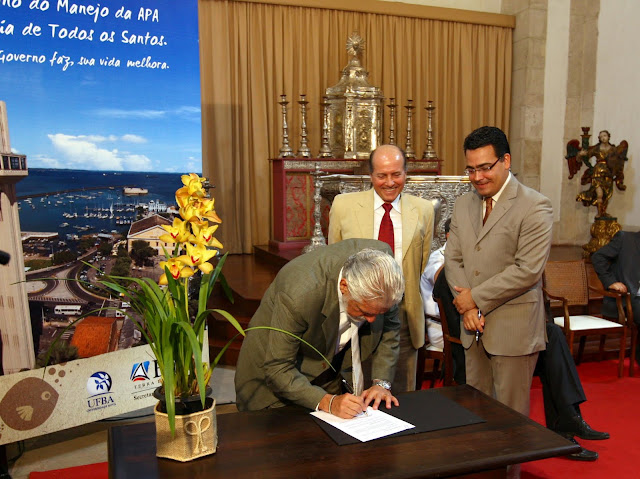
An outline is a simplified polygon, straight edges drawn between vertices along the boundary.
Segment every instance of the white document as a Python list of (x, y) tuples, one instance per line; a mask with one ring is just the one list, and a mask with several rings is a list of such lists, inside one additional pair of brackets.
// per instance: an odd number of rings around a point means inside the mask
[(311, 412), (311, 414), (342, 431), (359, 440), (364, 442), (387, 436), (405, 430), (416, 427), (415, 426), (388, 414), (380, 410), (375, 410), (369, 406), (366, 412), (352, 419), (343, 419), (323, 411), (317, 411)]

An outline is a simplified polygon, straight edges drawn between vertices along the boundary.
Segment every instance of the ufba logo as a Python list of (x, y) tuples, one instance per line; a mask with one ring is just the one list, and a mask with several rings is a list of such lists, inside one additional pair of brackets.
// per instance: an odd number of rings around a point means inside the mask
[(116, 405), (115, 402), (110, 391), (112, 387), (112, 379), (108, 373), (100, 371), (93, 374), (87, 381), (87, 391), (89, 395), (87, 402), (89, 410), (97, 410)]

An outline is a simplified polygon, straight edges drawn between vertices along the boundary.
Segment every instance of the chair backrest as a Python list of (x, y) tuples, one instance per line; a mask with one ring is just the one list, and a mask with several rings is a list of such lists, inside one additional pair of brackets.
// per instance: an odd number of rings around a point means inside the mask
[[(583, 260), (577, 261), (551, 261), (547, 263), (543, 276), (543, 284), (546, 290), (552, 295), (566, 298), (569, 306), (573, 306), (577, 305), (584, 306), (588, 305), (589, 298), (587, 278), (585, 264)], [(556, 305), (557, 301), (551, 301), (552, 305)]]

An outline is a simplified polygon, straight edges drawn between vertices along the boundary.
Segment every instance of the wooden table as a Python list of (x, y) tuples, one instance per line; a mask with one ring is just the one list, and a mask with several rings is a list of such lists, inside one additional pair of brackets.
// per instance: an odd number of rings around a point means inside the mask
[(577, 452), (580, 448), (544, 427), (468, 386), (458, 386), (436, 390), (487, 421), (483, 423), (431, 432), (383, 439), (339, 447), (313, 421), (307, 410), (291, 407), (255, 412), (218, 415), (219, 445), (216, 454), (187, 463), (155, 458), (155, 425), (151, 423), (112, 427), (109, 432), (109, 477), (114, 479), (173, 478), (228, 478), (233, 479), (258, 478), (367, 478), (478, 477), (493, 478), (504, 477), (507, 465)]

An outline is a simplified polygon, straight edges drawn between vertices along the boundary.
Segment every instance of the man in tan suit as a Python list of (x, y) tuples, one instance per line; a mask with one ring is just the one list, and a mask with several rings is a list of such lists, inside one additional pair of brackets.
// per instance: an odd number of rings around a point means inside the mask
[(393, 231), (392, 249), (397, 262), (401, 265), (406, 283), (404, 299), (400, 306), (401, 329), (400, 334), (400, 353), (392, 390), (397, 393), (416, 389), (417, 350), (425, 344), (425, 322), (419, 286), (421, 274), (428, 262), (433, 232), (434, 215), (432, 204), (427, 200), (406, 194), (401, 194), (407, 177), (406, 154), (395, 145), (382, 145), (371, 153), (369, 163), (373, 188), (367, 191), (337, 195), (331, 206), (328, 239), (329, 244), (351, 238), (371, 238), (383, 240), (380, 231), (385, 229), (385, 214)]
[(476, 190), (457, 199), (454, 207), (449, 237), (445, 251), (445, 275), (455, 297), (454, 304), (462, 317), (461, 338), (465, 353), (467, 383), (473, 386), (525, 415), (529, 413), (530, 386), (539, 351), (545, 350), (545, 313), (541, 286), (541, 277), (550, 251), (553, 214), (550, 201), (539, 193), (519, 183), (510, 172), (510, 151), (506, 136), (500, 129), (493, 127), (482, 127), (472, 132), (465, 140), (464, 147), (467, 167), (465, 171)]

